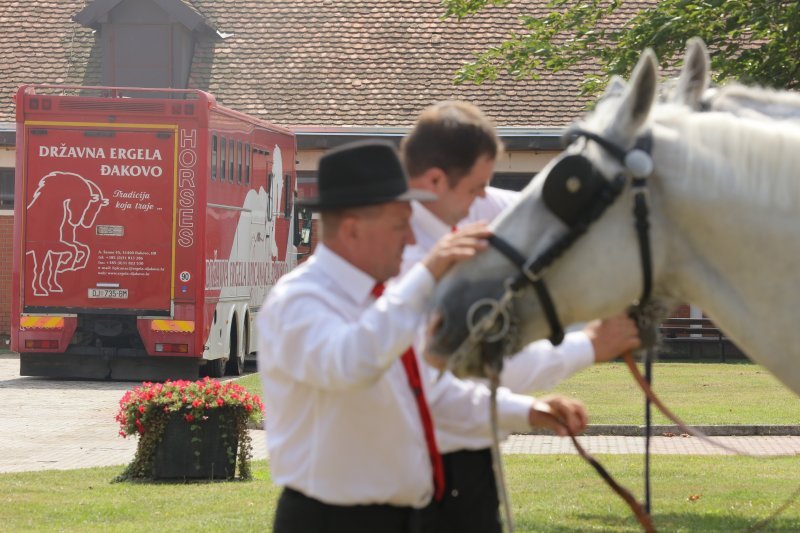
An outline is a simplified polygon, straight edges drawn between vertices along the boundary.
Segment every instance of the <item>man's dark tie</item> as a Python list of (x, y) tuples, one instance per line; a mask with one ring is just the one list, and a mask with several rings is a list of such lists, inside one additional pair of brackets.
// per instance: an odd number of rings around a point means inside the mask
[[(422, 422), (426, 441), (433, 472), (434, 490), (434, 499), (440, 502), (444, 494), (445, 482), (443, 462), (436, 443), (432, 418), (423, 390), (421, 377), (413, 347), (409, 347), (401, 358), (402, 363), (406, 373), (409, 385), (415, 397)], [(385, 287), (383, 283), (377, 283), (371, 293), (377, 298), (381, 296)]]

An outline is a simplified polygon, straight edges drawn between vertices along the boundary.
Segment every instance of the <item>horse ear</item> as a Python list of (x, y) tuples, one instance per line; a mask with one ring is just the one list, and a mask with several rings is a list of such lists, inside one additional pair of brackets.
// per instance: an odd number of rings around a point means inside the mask
[(656, 96), (658, 63), (654, 52), (648, 48), (643, 53), (635, 67), (622, 102), (618, 111), (616, 126), (624, 136), (631, 138), (635, 137), (641, 127), (647, 119)]
[(623, 93), (627, 86), (626, 81), (618, 75), (613, 75), (610, 80), (601, 99), (608, 97), (620, 95)]
[(695, 37), (688, 40), (683, 66), (679, 76), (673, 100), (687, 105), (693, 109), (699, 109), (702, 97), (710, 85), (710, 57), (706, 46), (702, 39)]

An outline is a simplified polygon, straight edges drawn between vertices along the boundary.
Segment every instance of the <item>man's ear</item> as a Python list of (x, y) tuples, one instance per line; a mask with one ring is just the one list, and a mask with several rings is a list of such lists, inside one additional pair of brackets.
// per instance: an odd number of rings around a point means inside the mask
[(340, 221), (338, 228), (337, 236), (340, 242), (345, 245), (348, 246), (358, 239), (361, 230), (358, 217), (351, 215), (344, 215)]
[(447, 176), (441, 168), (435, 167), (431, 167), (418, 176), (410, 179), (410, 185), (414, 188), (428, 191), (437, 194), (441, 193), (447, 190), (448, 187)]

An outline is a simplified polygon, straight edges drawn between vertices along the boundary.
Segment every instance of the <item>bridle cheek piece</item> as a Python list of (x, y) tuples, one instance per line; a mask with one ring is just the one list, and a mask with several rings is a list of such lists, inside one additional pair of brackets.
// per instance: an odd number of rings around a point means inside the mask
[[(652, 289), (652, 262), (649, 235), (649, 211), (646, 198), (647, 177), (652, 173), (653, 165), (651, 155), (652, 137), (649, 133), (639, 138), (633, 149), (627, 150), (597, 134), (579, 129), (572, 129), (565, 136), (569, 144), (582, 137), (598, 144), (623, 165), (623, 170), (610, 180), (606, 179), (588, 158), (580, 154), (566, 155), (550, 171), (543, 186), (542, 198), (547, 208), (567, 226), (568, 230), (538, 256), (526, 257), (504, 239), (496, 235), (489, 236), (488, 242), (515, 265), (519, 271), (517, 275), (506, 279), (504, 295), (497, 299), (485, 298), (473, 303), (467, 314), (468, 337), (455, 353), (452, 362), (462, 358), (477, 344), (496, 343), (508, 330), (513, 318), (510, 311), (512, 300), (527, 286), (532, 286), (540, 302), (551, 332), (549, 339), (554, 345), (560, 344), (564, 337), (564, 330), (549, 291), (542, 277), (544, 271), (575, 243), (620, 195), (630, 177), (634, 202), (634, 215), (643, 275), (642, 293), (631, 314), (636, 318), (637, 312), (649, 299)], [(502, 365), (502, 354), (499, 362), (494, 362), (495, 366)]]

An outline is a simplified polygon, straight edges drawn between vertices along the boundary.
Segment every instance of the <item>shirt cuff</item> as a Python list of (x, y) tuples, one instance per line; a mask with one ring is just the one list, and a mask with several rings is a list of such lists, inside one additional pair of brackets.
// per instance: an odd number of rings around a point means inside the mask
[(595, 361), (595, 355), (593, 346), (587, 334), (582, 331), (568, 333), (561, 344), (555, 348), (563, 359), (567, 371), (565, 375), (569, 376), (583, 369), (591, 366)]
[(407, 273), (394, 283), (389, 285), (385, 294), (389, 296), (394, 295), (398, 296), (401, 301), (407, 302), (412, 309), (420, 313), (426, 312), (430, 302), (435, 284), (433, 276), (427, 268), (421, 263), (417, 263)]
[(497, 394), (498, 423), (501, 430), (507, 432), (529, 432), (531, 428), (529, 419), (530, 411), (536, 400), (534, 397), (512, 393), (509, 389), (499, 388)]

